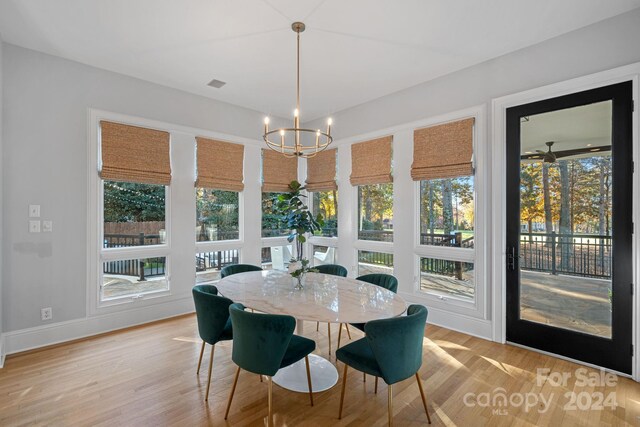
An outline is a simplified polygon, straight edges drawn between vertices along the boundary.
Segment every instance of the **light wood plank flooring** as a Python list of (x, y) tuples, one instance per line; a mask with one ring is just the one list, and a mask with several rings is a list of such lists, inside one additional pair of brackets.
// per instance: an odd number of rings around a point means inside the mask
[[(221, 343), (216, 348), (211, 393), (208, 403), (204, 402), (209, 350), (208, 345), (200, 375), (195, 375), (200, 346), (194, 314), (6, 358), (5, 369), (0, 369), (0, 426), (40, 425), (55, 426), (179, 426), (218, 425), (258, 426), (265, 424), (267, 413), (267, 384), (259, 382), (258, 376), (241, 373), (228, 421), (224, 422), (223, 415), (235, 371), (231, 358), (231, 342)], [(424, 343), (424, 363), (420, 371), (434, 425), (481, 426), (640, 425), (640, 384), (625, 378), (618, 378), (614, 386), (577, 386), (575, 372), (582, 366), (511, 346), (498, 344), (434, 326), (427, 326)], [(381, 380), (377, 394), (373, 393), (374, 381), (370, 376), (364, 383), (360, 373), (349, 370), (343, 420), (337, 420), (340, 391), (340, 382), (333, 389), (314, 395), (315, 406), (310, 408), (307, 394), (293, 392), (274, 386), (274, 420), (280, 426), (384, 426), (387, 422), (387, 387)], [(415, 378), (394, 385), (394, 421), (396, 426), (425, 426), (426, 420)], [(566, 410), (571, 392), (582, 397), (578, 404), (597, 403), (597, 393), (614, 393), (618, 405), (615, 409), (591, 410)], [(515, 405), (534, 392), (550, 401), (547, 411), (540, 412), (545, 406), (541, 401), (526, 411), (523, 405), (493, 406), (484, 400), (500, 394), (500, 386)], [(554, 372), (572, 374), (566, 384), (555, 386), (550, 382), (536, 383), (536, 368), (547, 368)], [(318, 342), (317, 353), (328, 357), (326, 327), (315, 332), (315, 322), (305, 326), (306, 335)], [(362, 335), (351, 328), (354, 340)], [(335, 341), (337, 328), (334, 324), (332, 337)], [(598, 373), (587, 368), (585, 373)], [(338, 364), (340, 375), (344, 365)]]

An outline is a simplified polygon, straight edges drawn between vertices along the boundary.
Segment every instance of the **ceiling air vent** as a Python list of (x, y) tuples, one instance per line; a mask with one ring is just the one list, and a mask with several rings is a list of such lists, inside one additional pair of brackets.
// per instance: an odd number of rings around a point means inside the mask
[(220, 88), (224, 86), (227, 83), (216, 79), (212, 79), (208, 84), (208, 86), (219, 89)]

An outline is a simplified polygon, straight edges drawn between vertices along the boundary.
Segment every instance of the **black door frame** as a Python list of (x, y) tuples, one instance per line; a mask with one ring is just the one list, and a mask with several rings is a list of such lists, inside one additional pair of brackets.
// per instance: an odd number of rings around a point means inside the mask
[[(506, 341), (567, 357), (628, 374), (632, 374), (633, 349), (632, 345), (633, 281), (633, 255), (632, 251), (633, 229), (632, 195), (633, 185), (633, 132), (632, 128), (633, 96), (633, 86), (631, 81), (620, 83), (508, 108), (506, 112), (506, 245), (507, 249), (506, 282)], [(612, 335), (611, 339), (554, 327), (520, 319), (520, 295), (518, 258), (519, 252), (520, 222), (520, 125), (521, 117), (600, 102), (612, 100), (612, 151), (613, 161), (612, 170), (614, 186), (612, 205), (612, 221), (615, 225), (615, 236), (612, 240)]]

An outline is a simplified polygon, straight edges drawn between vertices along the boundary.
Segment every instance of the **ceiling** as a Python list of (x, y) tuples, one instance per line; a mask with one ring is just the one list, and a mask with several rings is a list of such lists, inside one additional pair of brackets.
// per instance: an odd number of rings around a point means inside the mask
[[(472, 0), (445, 1), (441, 0), (307, 0), (0, 0), (0, 33), (5, 42), (44, 52), (171, 87), (253, 109), (271, 115), (290, 117), (295, 106), (295, 33), (289, 28), (293, 21), (302, 20), (308, 28), (301, 36), (301, 121), (307, 121), (342, 110), (542, 41), (630, 10), (640, 6), (640, 0), (494, 0), (487, 2)], [(206, 85), (214, 78), (228, 83), (219, 90)]]
[[(548, 141), (553, 141), (552, 151), (556, 152), (591, 147), (611, 146), (612, 124), (612, 101), (605, 101), (596, 103), (529, 116), (521, 122), (521, 154), (531, 154), (539, 150), (546, 152), (549, 148), (544, 144)], [(610, 150), (604, 151), (569, 157), (574, 158), (610, 155)]]

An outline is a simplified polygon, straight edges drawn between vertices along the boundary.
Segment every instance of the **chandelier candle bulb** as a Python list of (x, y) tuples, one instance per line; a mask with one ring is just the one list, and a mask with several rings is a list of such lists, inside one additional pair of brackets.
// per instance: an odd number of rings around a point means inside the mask
[[(268, 116), (265, 120), (264, 132), (263, 139), (267, 146), (289, 158), (294, 157), (302, 157), (306, 158), (315, 156), (319, 152), (324, 150), (332, 143), (333, 139), (330, 134), (332, 121), (329, 119), (327, 125), (327, 132), (305, 128), (300, 128), (300, 35), (305, 29), (305, 25), (300, 22), (294, 22), (291, 27), (297, 35), (296, 55), (297, 59), (296, 64), (296, 106), (294, 113), (293, 127), (283, 127), (269, 130), (268, 121)], [(269, 137), (278, 133), (281, 135), (279, 144)], [(313, 140), (313, 133), (315, 133), (315, 144)]]

